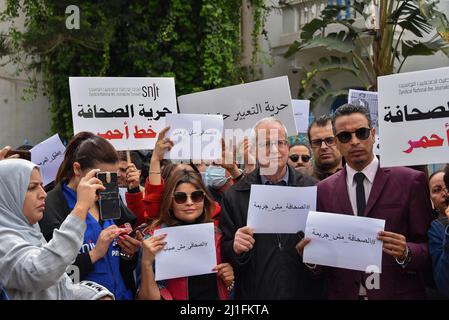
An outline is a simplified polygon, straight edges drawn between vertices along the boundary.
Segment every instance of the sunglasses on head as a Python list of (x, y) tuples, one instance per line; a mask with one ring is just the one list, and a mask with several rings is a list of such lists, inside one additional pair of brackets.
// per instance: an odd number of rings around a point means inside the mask
[(336, 136), (338, 140), (342, 143), (347, 143), (351, 140), (353, 132), (354, 134), (355, 132), (356, 137), (361, 140), (366, 140), (370, 136), (371, 130), (370, 128), (360, 128), (352, 132), (344, 131), (337, 134)]
[(205, 197), (205, 193), (204, 192), (200, 190), (195, 190), (197, 191), (193, 191), (190, 195), (184, 192), (175, 192), (173, 195), (174, 201), (178, 204), (182, 204), (186, 202), (189, 197), (190, 197), (191, 201), (195, 203), (201, 202), (203, 201)]
[(289, 157), (292, 162), (296, 162), (300, 159), (298, 158), (301, 157), (302, 162), (306, 163), (307, 162), (311, 159), (311, 157), (307, 155), (303, 155), (299, 156), (298, 154), (293, 154), (289, 155)]

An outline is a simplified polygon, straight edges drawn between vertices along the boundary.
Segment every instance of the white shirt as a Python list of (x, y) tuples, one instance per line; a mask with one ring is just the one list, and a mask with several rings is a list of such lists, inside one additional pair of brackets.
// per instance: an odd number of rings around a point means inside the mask
[[(358, 172), (362, 172), (365, 176), (363, 182), (365, 193), (365, 199), (366, 203), (367, 203), (378, 168), (379, 161), (375, 155), (372, 162), (361, 171), (357, 171), (353, 169), (346, 163), (347, 177), (347, 181), (346, 179), (348, 193), (352, 208), (355, 216), (357, 213), (356, 188), (356, 183), (354, 179), (354, 175)], [(361, 282), (359, 290), (359, 296), (366, 296), (367, 294), (366, 289)]]
[[(375, 176), (377, 172), (378, 168), (379, 162), (375, 155), (372, 162), (368, 165), (361, 171), (365, 176), (363, 183), (365, 192), (365, 200), (367, 204), (369, 197), (371, 191)], [(346, 181), (348, 193), (352, 208), (355, 216), (359, 213), (357, 211), (356, 190), (356, 183), (354, 179), (354, 175), (358, 172), (350, 167), (346, 163), (347, 177)]]

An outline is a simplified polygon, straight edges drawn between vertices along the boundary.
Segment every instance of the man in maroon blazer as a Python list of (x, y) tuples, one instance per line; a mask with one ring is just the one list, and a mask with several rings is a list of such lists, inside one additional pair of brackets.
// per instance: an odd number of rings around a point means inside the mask
[[(378, 159), (373, 155), (373, 145), (375, 141), (375, 130), (372, 126), (369, 111), (365, 108), (347, 104), (337, 109), (332, 121), (334, 133), (337, 138), (337, 147), (346, 161), (345, 168), (317, 184), (317, 211), (355, 215), (376, 218), (385, 220), (385, 231), (379, 233), (378, 239), (383, 241), (382, 271), (377, 281), (373, 280), (377, 275), (341, 268), (317, 267), (315, 273), (326, 273), (328, 277), (328, 299), (425, 299), (425, 285), (423, 281), (423, 273), (428, 270), (431, 262), (429, 256), (426, 236), (431, 220), (431, 205), (429, 199), (429, 191), (426, 177), (424, 173), (404, 167), (380, 168)], [(311, 239), (303, 239), (297, 248), (300, 253)]]

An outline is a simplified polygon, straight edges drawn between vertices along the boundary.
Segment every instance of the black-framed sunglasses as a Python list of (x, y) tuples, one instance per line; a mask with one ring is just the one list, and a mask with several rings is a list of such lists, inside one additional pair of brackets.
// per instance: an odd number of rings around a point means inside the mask
[(315, 148), (319, 148), (321, 147), (323, 142), (329, 147), (335, 145), (335, 137), (331, 136), (333, 137), (327, 137), (323, 139), (314, 139), (310, 141), (311, 146)]
[(355, 133), (356, 137), (361, 140), (365, 140), (369, 138), (371, 132), (371, 128), (360, 128), (352, 132), (344, 131), (341, 132), (336, 135), (337, 139), (342, 143), (347, 143), (351, 140), (353, 132), (354, 133)]
[(289, 155), (289, 157), (292, 162), (296, 162), (300, 159), (298, 158), (301, 157), (302, 162), (307, 163), (311, 158), (310, 156), (306, 155), (301, 155), (301, 156), (297, 154), (293, 154)]
[(190, 196), (190, 198), (194, 203), (198, 203), (203, 201), (205, 197), (205, 193), (204, 192), (200, 190), (195, 190), (197, 191), (193, 191), (190, 195), (184, 192), (175, 192), (173, 195), (174, 201), (178, 204), (184, 204), (187, 200)]

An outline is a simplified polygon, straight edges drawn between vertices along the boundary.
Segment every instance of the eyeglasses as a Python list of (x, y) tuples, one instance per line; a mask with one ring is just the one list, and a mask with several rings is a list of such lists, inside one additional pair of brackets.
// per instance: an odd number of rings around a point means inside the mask
[(265, 148), (269, 149), (271, 146), (272, 145), (276, 145), (279, 149), (279, 147), (283, 147), (288, 146), (288, 141), (286, 140), (277, 140), (271, 141), (273, 140), (266, 140), (268, 141), (258, 143), (258, 146), (261, 148)]
[(301, 158), (302, 162), (307, 163), (311, 158), (310, 156), (306, 155), (290, 154), (292, 155), (289, 155), (290, 160), (293, 162), (297, 162), (301, 156)]
[(204, 192), (200, 190), (195, 190), (197, 191), (193, 191), (190, 195), (184, 192), (175, 192), (173, 195), (174, 201), (178, 204), (184, 204), (187, 200), (189, 197), (193, 203), (198, 203), (203, 201), (205, 197), (205, 193)]
[(347, 143), (351, 140), (353, 132), (354, 134), (355, 132), (356, 137), (361, 140), (366, 140), (370, 136), (371, 130), (370, 128), (360, 128), (352, 132), (344, 131), (337, 134), (336, 136), (338, 140), (342, 143)]
[(335, 137), (331, 136), (333, 137), (327, 137), (323, 139), (315, 139), (310, 141), (311, 146), (315, 148), (319, 148), (321, 147), (323, 142), (328, 146), (333, 146), (335, 143)]

